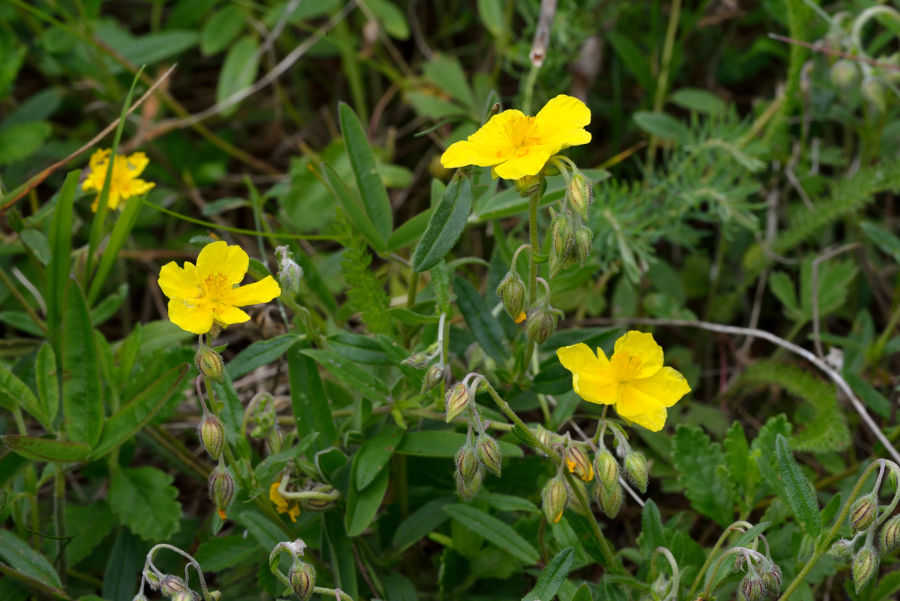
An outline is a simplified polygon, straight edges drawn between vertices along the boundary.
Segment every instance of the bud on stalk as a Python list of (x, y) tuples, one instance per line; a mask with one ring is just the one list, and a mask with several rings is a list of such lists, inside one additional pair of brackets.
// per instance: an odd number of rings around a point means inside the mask
[(566, 192), (570, 206), (584, 219), (588, 219), (590, 210), (593, 200), (593, 189), (589, 180), (582, 173), (574, 173), (570, 179)]
[(478, 458), (484, 466), (498, 477), (501, 477), (502, 461), (502, 453), (498, 444), (494, 438), (482, 432), (478, 437), (476, 443), (477, 454)]
[(880, 564), (880, 557), (877, 551), (870, 545), (865, 545), (857, 553), (853, 560), (851, 570), (855, 589), (857, 593), (868, 583), (877, 572)]
[(180, 593), (187, 592), (190, 590), (187, 586), (184, 580), (177, 576), (168, 574), (164, 576), (160, 583), (161, 592), (165, 595), (170, 597)]
[(578, 259), (579, 265), (583, 266), (590, 257), (592, 252), (592, 243), (593, 233), (591, 229), (582, 225), (576, 230), (576, 252)]
[(509, 271), (501, 281), (496, 290), (496, 294), (501, 298), (506, 311), (513, 320), (517, 319), (522, 312), (525, 304), (526, 289), (525, 284), (519, 274), (513, 271)]
[(779, 566), (767, 559), (763, 564), (759, 573), (763, 583), (765, 590), (769, 595), (776, 596), (780, 593), (782, 581), (782, 572)]
[(445, 399), (445, 413), (446, 411), (445, 422), (450, 422), (467, 408), (470, 396), (468, 388), (463, 382), (457, 382), (447, 393)]
[(900, 543), (900, 515), (895, 515), (884, 524), (880, 534), (880, 550), (885, 555), (893, 551)]
[(223, 383), (224, 373), (224, 364), (220, 354), (211, 348), (204, 345), (197, 349), (195, 356), (195, 364), (201, 373), (209, 379), (219, 383)]
[(626, 454), (624, 461), (624, 468), (626, 477), (642, 494), (646, 492), (648, 481), (648, 471), (646, 457), (640, 452), (631, 451)]
[(568, 499), (568, 494), (565, 484), (558, 475), (548, 481), (542, 489), (542, 508), (547, 521), (551, 523), (557, 523), (561, 518)]
[(430, 390), (439, 384), (444, 379), (445, 373), (443, 366), (436, 364), (431, 366), (426, 374), (424, 381), (424, 386), (426, 390)]
[(475, 450), (471, 444), (467, 443), (458, 450), (455, 456), (455, 461), (457, 469), (457, 474), (464, 480), (469, 480), (474, 477), (475, 473), (479, 468), (479, 462)]
[(874, 522), (877, 512), (877, 500), (874, 492), (858, 498), (853, 504), (850, 509), (849, 523), (855, 531), (861, 531), (866, 529)]
[(220, 418), (213, 414), (208, 412), (204, 412), (199, 427), (199, 437), (204, 448), (209, 455), (214, 461), (218, 461), (222, 454), (224, 447), (225, 437), (223, 424)]
[(618, 483), (619, 467), (612, 453), (604, 448), (600, 450), (595, 459), (596, 471), (599, 482), (603, 487), (613, 487)]
[(604, 514), (611, 519), (615, 518), (620, 510), (623, 500), (623, 493), (622, 488), (617, 482), (615, 486), (607, 487), (597, 487), (597, 500), (600, 507)]
[(830, 79), (832, 84), (836, 87), (847, 90), (857, 85), (860, 77), (860, 71), (855, 62), (847, 59), (842, 59), (835, 62), (830, 69)]
[(467, 502), (472, 500), (476, 496), (480, 489), (483, 479), (483, 470), (480, 464), (479, 464), (473, 476), (467, 479), (462, 478), (458, 472), (456, 475), (456, 481), (458, 494), (462, 500)]
[(546, 303), (538, 303), (535, 307), (530, 310), (527, 318), (526, 331), (526, 336), (531, 340), (537, 344), (542, 344), (555, 330), (557, 325), (558, 317), (549, 307)]
[(764, 598), (766, 593), (764, 585), (761, 578), (757, 574), (753, 573), (745, 576), (740, 583), (740, 589), (743, 596), (746, 601), (760, 601)]
[(594, 470), (588, 457), (584, 451), (576, 444), (571, 444), (566, 450), (566, 454), (565, 459), (568, 470), (583, 481), (588, 482), (592, 480), (594, 476)]
[(216, 505), (220, 518), (226, 519), (226, 511), (234, 495), (235, 484), (233, 478), (227, 468), (220, 462), (217, 467), (213, 470), (210, 476), (208, 485), (210, 498)]
[(832, 544), (831, 548), (829, 549), (828, 554), (837, 559), (844, 561), (850, 561), (853, 555), (853, 546), (850, 540), (846, 539), (840, 539)]
[(300, 561), (295, 560), (289, 571), (289, 580), (294, 594), (302, 601), (307, 601), (311, 596), (315, 587), (316, 577), (315, 569), (310, 564)]

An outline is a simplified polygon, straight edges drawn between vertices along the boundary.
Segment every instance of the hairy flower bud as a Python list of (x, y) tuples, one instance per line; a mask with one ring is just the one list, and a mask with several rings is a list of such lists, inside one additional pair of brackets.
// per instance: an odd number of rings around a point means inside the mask
[(874, 112), (884, 112), (887, 107), (887, 103), (884, 90), (884, 85), (875, 78), (869, 77), (863, 81), (862, 88), (862, 95), (869, 103)]
[(836, 559), (844, 561), (850, 561), (853, 555), (853, 546), (851, 541), (847, 539), (840, 539), (832, 544), (831, 547), (827, 553)]
[(195, 355), (195, 364), (200, 372), (209, 379), (219, 383), (223, 382), (224, 368), (224, 364), (221, 355), (210, 347), (204, 346), (199, 347)]
[(184, 591), (175, 594), (170, 597), (170, 601), (198, 601), (198, 595), (192, 591)]
[(161, 581), (157, 574), (148, 567), (143, 570), (142, 575), (153, 591), (158, 591), (161, 585)]
[(870, 545), (864, 545), (857, 553), (853, 560), (851, 568), (854, 586), (857, 593), (868, 583), (877, 572), (880, 564), (880, 557), (877, 551)]
[(417, 369), (421, 369), (427, 366), (429, 359), (428, 355), (423, 352), (414, 352), (401, 362), (403, 365), (412, 367)]
[(447, 393), (445, 399), (445, 413), (446, 411), (445, 422), (450, 422), (467, 408), (470, 396), (468, 388), (463, 382), (457, 382)]
[(275, 252), (279, 268), (278, 273), (278, 278), (282, 291), (287, 293), (293, 296), (299, 293), (300, 287), (300, 281), (303, 275), (303, 270), (296, 262), (293, 258), (292, 254), (287, 246), (277, 246)]
[(574, 257), (575, 245), (575, 233), (572, 228), (568, 215), (560, 213), (551, 221), (551, 242), (549, 267), (550, 277), (554, 277), (560, 270), (567, 266), (570, 258)]
[(496, 290), (496, 294), (501, 298), (506, 311), (513, 320), (517, 319), (522, 312), (525, 305), (526, 288), (524, 282), (517, 272), (509, 271), (501, 281)]
[(199, 425), (199, 435), (202, 445), (211, 458), (216, 461), (221, 457), (224, 447), (225, 439), (223, 422), (214, 414), (208, 412), (204, 412)]
[(605, 487), (601, 486), (596, 488), (597, 496), (597, 501), (604, 514), (611, 519), (615, 518), (622, 506), (624, 495), (621, 485), (617, 482), (615, 486)]
[(430, 390), (439, 384), (445, 378), (445, 369), (440, 365), (436, 364), (431, 366), (426, 374), (424, 381), (424, 386), (426, 390)]
[(746, 601), (760, 601), (765, 597), (766, 591), (761, 578), (756, 573), (752, 573), (746, 575), (741, 581), (739, 587), (743, 596)]
[(190, 590), (184, 580), (177, 576), (168, 574), (163, 577), (160, 583), (160, 587), (162, 594), (171, 597), (179, 593), (189, 592)]
[(544, 303), (539, 303), (529, 311), (527, 319), (526, 332), (526, 336), (531, 340), (537, 344), (542, 344), (555, 331), (559, 317)]
[(570, 444), (566, 450), (565, 461), (569, 471), (587, 483), (592, 480), (594, 476), (594, 471), (589, 458), (582, 448), (575, 444)]
[(878, 508), (877, 499), (874, 492), (858, 498), (853, 504), (850, 509), (849, 522), (852, 528), (857, 531), (861, 531), (866, 529), (874, 522)]
[(596, 472), (599, 482), (602, 487), (612, 487), (618, 484), (619, 467), (612, 453), (604, 447), (598, 453), (595, 459)]
[(836, 87), (844, 89), (849, 89), (856, 86), (859, 80), (860, 74), (860, 70), (853, 60), (842, 59), (835, 62), (830, 69), (830, 79), (832, 84)]
[(208, 484), (210, 498), (216, 506), (220, 517), (224, 520), (226, 516), (227, 509), (234, 495), (235, 489), (235, 485), (234, 480), (227, 468), (220, 462), (218, 466), (211, 473)]
[(672, 589), (672, 584), (670, 579), (661, 572), (651, 585), (650, 588), (653, 599), (663, 600), (669, 597)]
[(316, 573), (314, 568), (310, 564), (300, 561), (295, 560), (290, 569), (288, 575), (292, 590), (297, 597), (302, 601), (307, 601), (312, 595), (316, 580)]
[(884, 524), (880, 533), (880, 547), (881, 553), (885, 555), (891, 552), (900, 545), (900, 515), (895, 515)]
[(474, 477), (475, 473), (479, 468), (479, 461), (475, 450), (471, 444), (467, 443), (458, 450), (455, 456), (455, 461), (458, 475), (464, 480), (468, 480)]
[(576, 252), (579, 264), (579, 265), (583, 266), (590, 257), (592, 252), (592, 246), (593, 232), (588, 226), (580, 226), (576, 232)]
[(545, 187), (545, 180), (543, 176), (529, 175), (515, 180), (515, 186), (521, 197), (527, 197), (539, 192)]
[(561, 518), (568, 499), (568, 495), (565, 483), (559, 475), (547, 481), (541, 492), (542, 502), (542, 509), (548, 522), (553, 523), (557, 523)]
[(575, 172), (572, 176), (568, 184), (566, 192), (569, 204), (583, 219), (588, 219), (591, 205), (593, 201), (593, 189), (589, 180), (583, 174)]
[(775, 597), (780, 593), (782, 581), (782, 572), (779, 566), (767, 559), (763, 563), (760, 569), (759, 574), (762, 580), (766, 593)]
[(639, 490), (642, 494), (646, 492), (648, 481), (648, 474), (647, 461), (645, 457), (641, 452), (631, 451), (625, 455), (624, 462), (624, 469), (626, 477), (632, 485)]
[(502, 453), (498, 444), (494, 438), (484, 433), (478, 436), (476, 443), (477, 456), (484, 466), (498, 477), (501, 477), (502, 461)]
[(465, 479), (458, 473), (456, 475), (456, 482), (458, 494), (462, 500), (467, 502), (472, 500), (480, 490), (483, 479), (483, 470), (481, 465), (479, 464), (475, 472), (471, 478)]

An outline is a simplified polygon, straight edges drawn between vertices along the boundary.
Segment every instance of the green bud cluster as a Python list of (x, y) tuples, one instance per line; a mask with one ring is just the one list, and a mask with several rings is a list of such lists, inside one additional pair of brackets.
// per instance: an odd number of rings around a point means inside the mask
[(546, 482), (542, 490), (541, 496), (542, 500), (542, 509), (548, 522), (553, 523), (557, 523), (561, 518), (568, 501), (568, 494), (565, 482), (561, 475), (557, 475)]

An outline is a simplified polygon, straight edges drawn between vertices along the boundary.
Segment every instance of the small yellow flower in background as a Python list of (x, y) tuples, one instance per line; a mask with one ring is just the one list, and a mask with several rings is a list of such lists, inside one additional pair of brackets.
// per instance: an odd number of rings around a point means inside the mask
[(161, 267), (158, 283), (164, 294), (169, 298), (168, 311), (170, 320), (184, 330), (197, 334), (204, 334), (210, 331), (215, 324), (222, 328), (249, 320), (250, 316), (237, 307), (269, 302), (281, 294), (281, 288), (272, 276), (266, 276), (263, 280), (242, 286), (237, 286), (243, 280), (249, 265), (249, 258), (246, 252), (237, 245), (229, 246), (224, 240), (207, 244), (199, 253), (196, 265), (186, 261), (181, 268), (173, 261)]
[(573, 389), (580, 397), (589, 402), (600, 404), (615, 404), (619, 416), (653, 431), (660, 431), (664, 425), (667, 415), (666, 408), (673, 405), (691, 390), (684, 376), (673, 368), (663, 366), (663, 349), (656, 343), (651, 334), (631, 330), (616, 341), (613, 355), (608, 360), (602, 349), (597, 348), (597, 356), (583, 343), (557, 349), (557, 356), (564, 367), (573, 373)]
[(279, 492), (280, 481), (276, 481), (271, 484), (269, 492), (269, 497), (279, 513), (287, 513), (292, 522), (296, 522), (301, 510), (298, 501), (289, 501)]
[(519, 324), (525, 321), (527, 316), (525, 312), (524, 311), (520, 311), (520, 312), (516, 318), (514, 319), (514, 323)]
[(454, 143), (441, 155), (441, 163), (446, 169), (470, 165), (491, 166), (495, 177), (516, 180), (526, 176), (534, 176), (540, 172), (549, 158), (566, 147), (586, 144), (591, 141), (591, 134), (583, 129), (590, 121), (590, 109), (579, 99), (565, 95), (559, 95), (552, 99), (533, 117), (525, 115), (519, 110), (506, 110), (490, 118), (487, 123), (465, 140)]
[[(148, 182), (138, 178), (150, 161), (144, 152), (136, 152), (128, 156), (117, 155), (114, 163), (108, 198), (108, 206), (111, 211), (118, 208), (120, 202), (134, 196), (144, 194), (156, 185), (152, 182)], [(99, 205), (100, 196), (107, 174), (111, 149), (101, 149), (94, 152), (89, 163), (89, 172), (81, 187), (85, 191), (96, 191), (98, 194), (92, 205), (92, 211), (96, 212)]]

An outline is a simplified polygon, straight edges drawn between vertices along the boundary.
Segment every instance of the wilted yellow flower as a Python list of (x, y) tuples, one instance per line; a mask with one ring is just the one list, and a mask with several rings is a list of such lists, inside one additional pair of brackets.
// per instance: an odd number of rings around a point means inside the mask
[(197, 334), (209, 333), (215, 323), (221, 327), (248, 321), (251, 317), (237, 307), (268, 302), (282, 294), (280, 288), (272, 276), (267, 276), (262, 280), (243, 286), (238, 286), (246, 274), (249, 264), (249, 258), (246, 252), (237, 245), (228, 246), (223, 240), (207, 244), (199, 253), (196, 266), (188, 261), (180, 268), (174, 261), (162, 266), (158, 281), (160, 288), (169, 299), (168, 312), (170, 320), (184, 330)]
[(289, 501), (279, 492), (280, 481), (276, 481), (271, 484), (269, 492), (269, 497), (279, 513), (287, 513), (292, 522), (296, 522), (301, 510), (298, 501)]
[(441, 155), (441, 163), (446, 168), (462, 167), (468, 165), (491, 166), (495, 177), (517, 180), (522, 177), (536, 175), (541, 171), (549, 158), (564, 148), (589, 143), (592, 135), (583, 129), (590, 121), (590, 109), (579, 99), (565, 95), (559, 95), (552, 99), (534, 116), (527, 116), (517, 110), (506, 110), (490, 118), (487, 123), (465, 140), (454, 143)]
[(559, 348), (556, 353), (563, 366), (573, 373), (573, 390), (586, 401), (599, 404), (615, 404), (619, 416), (653, 431), (661, 430), (666, 421), (667, 409), (691, 391), (684, 376), (673, 368), (663, 366), (663, 349), (656, 343), (651, 334), (630, 330), (616, 341), (612, 357), (608, 359), (602, 349), (597, 349), (596, 356), (585, 343)]
[[(144, 152), (135, 152), (129, 156), (117, 155), (114, 163), (108, 197), (108, 207), (112, 210), (117, 209), (120, 201), (145, 193), (156, 185), (152, 182), (148, 182), (138, 178), (150, 161)], [(89, 172), (81, 187), (85, 191), (96, 190), (98, 194), (92, 205), (92, 209), (95, 213), (99, 205), (100, 196), (107, 174), (111, 149), (99, 149), (92, 154), (89, 164)]]

